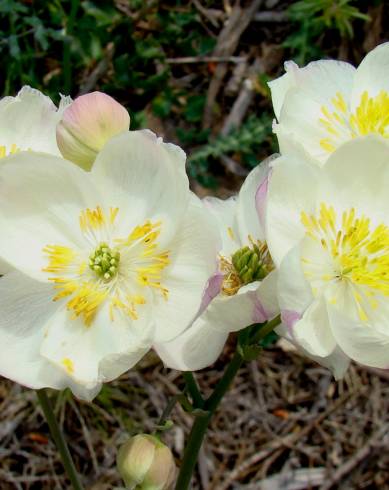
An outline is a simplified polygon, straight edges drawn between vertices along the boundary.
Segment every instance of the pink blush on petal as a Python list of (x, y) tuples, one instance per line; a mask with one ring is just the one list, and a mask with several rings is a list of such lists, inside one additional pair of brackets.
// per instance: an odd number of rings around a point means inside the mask
[(220, 292), (224, 277), (224, 274), (217, 272), (209, 280), (207, 286), (203, 295), (202, 301), (198, 315), (201, 315), (206, 309), (210, 303)]
[(264, 226), (265, 218), (266, 205), (266, 201), (268, 190), (269, 179), (271, 174), (271, 169), (264, 180), (262, 181), (257, 190), (255, 197), (256, 208), (261, 225)]
[(265, 310), (261, 302), (257, 299), (256, 299), (254, 307), (253, 316), (253, 322), (256, 323), (263, 323), (267, 321), (268, 319), (268, 315)]
[(291, 310), (282, 310), (281, 313), (281, 317), (282, 323), (284, 323), (288, 329), (292, 335), (292, 331), (294, 324), (302, 318), (301, 314), (295, 311)]

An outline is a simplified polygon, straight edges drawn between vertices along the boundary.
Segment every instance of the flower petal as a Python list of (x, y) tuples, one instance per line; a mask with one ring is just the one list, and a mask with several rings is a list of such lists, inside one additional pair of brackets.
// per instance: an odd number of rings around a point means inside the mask
[(203, 202), (206, 207), (212, 214), (216, 220), (222, 241), (222, 246), (221, 255), (225, 256), (229, 256), (242, 246), (236, 220), (236, 216), (237, 200), (236, 195), (225, 200), (214, 197), (207, 197), (203, 199)]
[(146, 220), (162, 222), (160, 240), (166, 241), (174, 235), (176, 229), (187, 208), (189, 197), (189, 182), (185, 172), (185, 153), (177, 146), (165, 143), (150, 131), (143, 130), (127, 132), (112, 138), (98, 155), (92, 169), (91, 174), (98, 187), (104, 191), (107, 202), (113, 207), (117, 207), (126, 214), (126, 219), (122, 219), (120, 225), (120, 231), (124, 237), (136, 226), (143, 224)]
[(277, 295), (278, 289), (278, 271), (274, 270), (263, 279), (259, 285), (256, 291), (256, 295), (257, 299), (256, 304), (260, 306), (261, 315), (262, 315), (261, 319), (255, 318), (258, 323), (266, 321), (274, 318), (280, 311), (278, 299)]
[(303, 146), (306, 151), (320, 164), (324, 163), (329, 155), (328, 151), (321, 147), (320, 142), (328, 136), (328, 134), (320, 122), (323, 117), (322, 110), (323, 104), (316, 100), (311, 99), (305, 91), (299, 88), (293, 88), (289, 92), (282, 109), (279, 124), (274, 125), (273, 129), (277, 136), (279, 143), (281, 153), (287, 155), (284, 143), (285, 134), (290, 135)]
[[(350, 64), (345, 62), (334, 60), (321, 60), (312, 62), (306, 66), (297, 70), (294, 67), (292, 72), (295, 80), (295, 86), (303, 90), (309, 98), (320, 104), (326, 104), (339, 92), (348, 95), (351, 91), (353, 85), (356, 69)], [(286, 100), (290, 93), (287, 93)]]
[(321, 180), (322, 196), (342, 211), (355, 207), (359, 214), (365, 213), (369, 218), (375, 218), (379, 222), (388, 223), (389, 199), (389, 145), (385, 139), (375, 135), (371, 135), (364, 137), (358, 138), (344, 144), (336, 151), (331, 156), (323, 169), (323, 176)]
[(278, 289), (280, 309), (284, 312), (290, 312), (289, 317), (295, 312), (295, 319), (301, 318), (306, 310), (313, 301), (313, 296), (311, 288), (304, 275), (301, 265), (301, 251), (300, 246), (296, 246), (288, 253), (282, 262), (278, 272)]
[(154, 347), (161, 358), (168, 367), (184, 371), (201, 369), (215, 362), (219, 356), (230, 332), (240, 330), (255, 322), (255, 307), (256, 297), (255, 293), (258, 283), (254, 283), (248, 287), (242, 288), (235, 296), (218, 296), (210, 303), (208, 307), (193, 323), (188, 329), (170, 342), (157, 342)]
[(3, 233), (0, 243), (0, 256), (12, 266), (28, 275), (39, 280), (48, 280), (48, 274), (41, 271), (48, 263), (43, 251), (44, 246), (56, 244), (73, 247), (85, 242), (79, 226), (79, 215), (81, 210), (90, 207), (95, 208), (98, 204), (104, 205), (102, 199), (85, 172), (65, 160), (46, 154), (31, 152), (23, 152), (6, 158), (1, 168), (0, 183), (0, 225)]
[(191, 327), (173, 340), (169, 342), (156, 343), (154, 347), (157, 353), (167, 367), (182, 371), (192, 371), (202, 369), (210, 365), (216, 361), (223, 349), (225, 343), (228, 337), (228, 332), (216, 329), (207, 319), (207, 315), (203, 315), (195, 321)]
[(295, 76), (295, 72), (299, 70), (298, 65), (292, 61), (287, 61), (284, 65), (286, 73), (285, 74), (270, 82), (268, 84), (271, 91), (272, 102), (276, 118), (279, 120), (282, 107), (286, 97), (290, 88), (294, 87), (296, 83)]
[(162, 283), (169, 291), (167, 301), (160, 295), (156, 298), (154, 313), (156, 317), (156, 342), (165, 342), (171, 340), (187, 328), (199, 310), (208, 280), (215, 273), (217, 266), (217, 255), (220, 248), (220, 238), (213, 218), (207, 211), (202, 202), (192, 193), (187, 213), (182, 222), (181, 227), (177, 235), (168, 246), (171, 252), (169, 258), (171, 262), (166, 269), (166, 273), (162, 278)]
[(104, 305), (94, 320), (91, 326), (86, 326), (81, 318), (75, 318), (64, 306), (45, 324), (45, 337), (41, 347), (41, 355), (53, 363), (57, 369), (61, 369), (78, 384), (91, 391), (99, 384), (112, 380), (135, 365), (139, 360), (150, 349), (152, 333), (150, 321), (132, 320), (119, 312), (115, 312), (114, 321), (110, 319), (109, 305)]
[(379, 94), (379, 92), (383, 90), (389, 93), (389, 41), (378, 46), (367, 54), (357, 69), (355, 74), (354, 83), (351, 99), (352, 107), (355, 108), (359, 105), (362, 93), (367, 91), (370, 98)]
[(322, 122), (324, 105), (327, 109), (332, 107), (334, 98), (340, 94), (347, 100), (352, 88), (355, 70), (350, 64), (342, 62), (329, 60), (323, 60), (310, 63), (305, 67), (300, 69), (295, 65), (291, 65), (288, 90), (284, 93), (281, 85), (280, 93), (283, 93), (284, 98), (278, 119), (279, 124), (274, 125), (274, 132), (279, 134), (280, 153), (284, 153), (283, 144), (283, 134), (292, 134), (319, 163), (324, 163), (328, 157), (328, 151), (322, 147), (322, 142), (329, 136)]
[(0, 102), (0, 146), (5, 146), (8, 153), (12, 145), (16, 145), (17, 149), (24, 150), (42, 151), (55, 155), (60, 155), (56, 141), (56, 126), (62, 115), (63, 110), (65, 109), (66, 103), (62, 103), (58, 110), (50, 99), (37, 90), (25, 86), (19, 92), (16, 97), (5, 97)]
[(329, 356), (325, 357), (321, 357), (312, 355), (298, 344), (291, 333), (289, 328), (283, 324), (275, 329), (277, 334), (285, 338), (296, 347), (297, 350), (303, 355), (323, 366), (329, 369), (332, 373), (336, 380), (342, 379), (344, 376), (350, 364), (350, 360), (338, 346), (335, 349)]
[(10, 272), (0, 279), (0, 341), (2, 348), (0, 359), (0, 374), (25, 386), (36, 389), (47, 387), (61, 389), (66, 386), (66, 377), (62, 371), (55, 368), (45, 359), (40, 354), (40, 346), (44, 338), (44, 325), (55, 313), (58, 307), (51, 299), (51, 291), (52, 287), (46, 284), (37, 282), (18, 272)]
[(358, 321), (348, 316), (333, 305), (329, 305), (328, 309), (332, 332), (342, 350), (352, 359), (362, 364), (383, 369), (389, 369), (389, 335), (384, 333), (387, 328), (387, 321), (379, 326), (375, 325), (371, 325), (367, 322)]
[(316, 209), (317, 191), (320, 180), (320, 169), (301, 157), (297, 158), (293, 155), (279, 157), (275, 162), (269, 184), (266, 214), (266, 231), (267, 243), (274, 262), (279, 265), (286, 253), (298, 243), (304, 235), (304, 228), (301, 222), (301, 211), (312, 212)]
[(260, 187), (265, 196), (261, 195), (261, 199), (266, 199), (268, 177), (270, 169), (268, 160), (262, 163), (252, 170), (247, 177), (240, 190), (237, 202), (236, 213), (239, 232), (243, 244), (250, 243), (248, 237), (250, 236), (254, 239), (264, 241), (264, 230), (261, 225), (256, 207), (257, 201), (257, 192)]
[(294, 324), (292, 334), (298, 344), (312, 355), (320, 357), (327, 357), (333, 352), (336, 347), (336, 341), (331, 330), (327, 312), (326, 304), (324, 298), (319, 298), (314, 300), (305, 312), (302, 318)]

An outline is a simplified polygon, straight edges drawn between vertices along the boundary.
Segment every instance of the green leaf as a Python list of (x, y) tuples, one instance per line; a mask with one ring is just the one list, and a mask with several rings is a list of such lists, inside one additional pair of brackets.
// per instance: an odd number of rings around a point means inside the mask
[(204, 109), (206, 99), (205, 95), (195, 95), (188, 97), (185, 108), (184, 112), (184, 116), (188, 122), (192, 122), (193, 123), (201, 121)]

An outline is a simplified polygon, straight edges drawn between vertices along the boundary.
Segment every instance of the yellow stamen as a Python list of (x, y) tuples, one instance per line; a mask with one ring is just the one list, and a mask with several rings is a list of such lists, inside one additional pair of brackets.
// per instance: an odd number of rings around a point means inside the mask
[(319, 118), (319, 122), (328, 135), (320, 140), (320, 146), (327, 152), (333, 152), (340, 144), (348, 139), (352, 139), (362, 135), (373, 134), (379, 134), (385, 138), (389, 138), (389, 96), (388, 92), (381, 90), (377, 96), (369, 97), (368, 91), (364, 91), (361, 96), (360, 102), (354, 113), (350, 112), (343, 95), (338, 92), (335, 97), (330, 100), (335, 111), (330, 111), (328, 107), (324, 106), (321, 107), (323, 117)]
[[(96, 248), (89, 254), (89, 268), (82, 254), (68, 247), (59, 245), (47, 245), (42, 251), (48, 256), (48, 266), (42, 270), (54, 274), (49, 280), (53, 282), (57, 291), (53, 301), (69, 298), (67, 305), (68, 310), (73, 312), (73, 318), (81, 317), (86, 326), (90, 326), (104, 302), (109, 301), (110, 320), (114, 321), (114, 311), (118, 309), (135, 321), (138, 317), (137, 307), (146, 303), (146, 298), (142, 294), (136, 293), (132, 294), (127, 291), (132, 285), (127, 283), (133, 277), (132, 288), (146, 287), (159, 291), (167, 301), (169, 291), (162, 283), (164, 269), (170, 264), (169, 251), (158, 251), (158, 245), (157, 240), (161, 231), (161, 222), (153, 223), (146, 221), (143, 225), (135, 227), (126, 239), (114, 239), (115, 247), (105, 242), (100, 242)], [(79, 221), (82, 232), (87, 233), (109, 225), (113, 225), (118, 215), (118, 208), (111, 208), (108, 217), (100, 206), (95, 209), (87, 209), (81, 212)], [(124, 291), (120, 290), (124, 283)]]
[(0, 158), (3, 158), (10, 155), (17, 153), (21, 151), (20, 148), (18, 148), (16, 144), (12, 144), (8, 151), (7, 152), (7, 147), (3, 145), (0, 145)]
[(72, 360), (68, 358), (64, 358), (63, 360), (62, 358), (62, 363), (64, 366), (66, 370), (69, 374), (73, 374), (74, 372), (74, 364)]
[[(301, 221), (305, 228), (306, 234), (320, 244), (330, 255), (334, 261), (334, 273), (321, 275), (322, 280), (332, 280), (345, 281), (354, 287), (363, 287), (354, 291), (353, 295), (356, 302), (361, 320), (367, 320), (367, 314), (362, 303), (367, 300), (371, 307), (376, 308), (378, 303), (374, 298), (378, 294), (389, 297), (389, 227), (382, 223), (371, 230), (370, 219), (363, 215), (358, 218), (354, 208), (344, 211), (340, 223), (333, 207), (321, 203), (318, 217), (301, 212)], [(310, 278), (314, 266), (310, 261), (302, 259), (305, 275)]]

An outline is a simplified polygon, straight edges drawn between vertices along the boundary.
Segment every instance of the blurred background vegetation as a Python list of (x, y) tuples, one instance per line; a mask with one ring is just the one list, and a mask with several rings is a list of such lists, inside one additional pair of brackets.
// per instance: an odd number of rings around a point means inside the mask
[(131, 128), (149, 127), (167, 139), (183, 146), (189, 154), (188, 168), (194, 186), (200, 194), (213, 187), (222, 195), (233, 191), (252, 167), (277, 149), (271, 130), (273, 115), (266, 82), (282, 73), (284, 60), (291, 59), (302, 65), (314, 59), (330, 57), (359, 63), (367, 51), (385, 39), (384, 25), (388, 25), (388, 2), (357, 0), (248, 0), (235, 3), (230, 0), (120, 0), (84, 1), (0, 0), (0, 53), (2, 64), (0, 79), (0, 94), (13, 96), (24, 83), (39, 89), (58, 102), (60, 93), (74, 96), (94, 90), (106, 91), (127, 107), (132, 117)]

